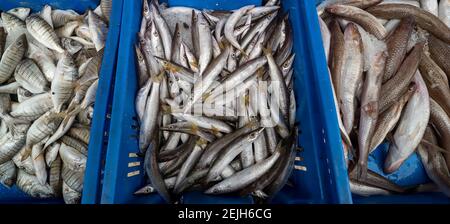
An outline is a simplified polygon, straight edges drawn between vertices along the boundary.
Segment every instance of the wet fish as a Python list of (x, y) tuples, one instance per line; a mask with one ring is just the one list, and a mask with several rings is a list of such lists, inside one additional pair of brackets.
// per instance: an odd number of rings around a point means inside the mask
[(358, 142), (359, 150), (358, 169), (357, 174), (358, 179), (367, 177), (367, 164), (370, 147), (370, 140), (375, 130), (378, 118), (379, 110), (378, 104), (384, 71), (386, 59), (386, 52), (380, 50), (376, 55), (366, 76), (364, 83), (363, 91), (361, 97), (361, 107), (359, 125)]
[(363, 10), (356, 7), (345, 5), (331, 5), (326, 8), (327, 12), (343, 17), (360, 25), (367, 31), (372, 34), (379, 39), (384, 39), (387, 33), (384, 27), (374, 16), (367, 12)]
[(430, 104), (429, 95), (424, 81), (419, 72), (415, 72), (414, 81), (417, 86), (416, 91), (412, 96), (405, 108), (402, 116), (399, 121), (399, 123), (393, 137), (393, 141), (390, 146), (389, 151), (384, 164), (384, 171), (387, 173), (391, 173), (398, 169), (400, 166), (415, 150), (423, 136), (430, 116)]
[(371, 7), (366, 10), (373, 15), (379, 17), (386, 19), (399, 19), (410, 16), (413, 16), (417, 24), (421, 27), (445, 42), (450, 44), (450, 28), (435, 16), (427, 11), (421, 9), (410, 5), (404, 4), (387, 4), (383, 5), (379, 5)]
[(407, 44), (403, 44), (409, 40), (414, 27), (414, 20), (410, 17), (401, 20), (397, 27), (391, 36), (386, 41), (388, 52), (388, 56), (386, 62), (386, 66), (385, 73), (383, 77), (383, 83), (387, 82), (388, 80), (392, 78), (398, 70), (407, 52)]
[(354, 24), (350, 23), (346, 28), (344, 34), (344, 60), (343, 64), (348, 66), (343, 66), (342, 68), (340, 82), (341, 84), (346, 83), (346, 85), (341, 85), (339, 95), (338, 97), (341, 105), (340, 107), (342, 111), (343, 115), (343, 122), (347, 133), (350, 133), (353, 127), (355, 110), (354, 101), (355, 103), (357, 85), (362, 81), (363, 62), (362, 53), (362, 48), (361, 37), (359, 32)]
[(35, 38), (40, 43), (45, 46), (60, 53), (64, 53), (64, 49), (61, 46), (59, 39), (56, 33), (50, 25), (44, 20), (40, 17), (36, 15), (32, 15), (25, 20), (27, 29), (31, 36)]
[(401, 94), (405, 92), (408, 86), (412, 80), (417, 70), (421, 57), (423, 49), (423, 44), (419, 43), (414, 48), (405, 59), (394, 77), (382, 85), (380, 100), (379, 104), (380, 112), (384, 111), (397, 101)]
[(17, 40), (6, 49), (2, 56), (0, 63), (0, 83), (3, 83), (9, 79), (14, 72), (15, 68), (19, 64), (27, 49), (27, 44), (26, 37), (25, 35), (21, 35)]

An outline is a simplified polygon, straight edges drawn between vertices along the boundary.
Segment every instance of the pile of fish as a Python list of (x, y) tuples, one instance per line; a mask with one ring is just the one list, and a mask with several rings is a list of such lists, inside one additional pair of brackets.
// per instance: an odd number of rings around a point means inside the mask
[(344, 152), (349, 170), (350, 186), (353, 193), (363, 195), (400, 193), (418, 191), (417, 186), (407, 186), (402, 188), (368, 169), (368, 155), (379, 147), (386, 139), (390, 144), (384, 164), (384, 173), (389, 174), (395, 172), (416, 151), (428, 176), (434, 183), (438, 190), (450, 197), (450, 90), (448, 80), (450, 76), (450, 1), (446, 0), (396, 1), (388, 0), (329, 0), (321, 3), (317, 8), (320, 20), (323, 41), (333, 85), (341, 135), (344, 145)]
[(157, 192), (168, 202), (175, 202), (182, 193), (191, 190), (199, 190), (209, 194), (221, 194), (238, 192), (242, 195), (252, 194), (258, 198), (270, 200), (286, 183), (292, 170), (295, 158), (297, 129), (295, 123), (296, 105), (293, 89), (293, 33), (287, 14), (282, 15), (278, 1), (271, 0), (258, 7), (251, 5), (231, 11), (200, 10), (184, 7), (168, 7), (155, 1), (143, 1), (141, 29), (138, 34), (139, 42), (136, 46), (139, 88), (135, 101), (136, 110), (140, 124), (139, 147), (145, 158), (145, 169), (150, 182), (134, 194), (146, 194)]
[[(62, 195), (66, 203), (80, 203), (81, 196), (93, 110), (106, 35), (109, 11), (108, 7), (100, 7), (94, 11), (89, 11), (81, 15), (72, 10), (53, 9), (47, 5), (40, 12), (32, 13), (29, 8), (15, 8), (1, 13), (0, 42), (0, 121), (0, 182), (8, 188), (15, 184), (19, 189), (34, 197), (43, 198), (58, 197)], [(102, 1), (103, 5), (110, 1)]]

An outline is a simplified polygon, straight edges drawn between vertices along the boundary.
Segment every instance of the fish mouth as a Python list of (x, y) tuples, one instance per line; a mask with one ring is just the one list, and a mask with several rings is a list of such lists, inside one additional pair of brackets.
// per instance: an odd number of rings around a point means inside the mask
[(388, 157), (385, 162), (384, 171), (386, 174), (390, 174), (398, 170), (401, 165), (402, 165), (405, 160), (406, 159), (401, 159), (393, 161)]

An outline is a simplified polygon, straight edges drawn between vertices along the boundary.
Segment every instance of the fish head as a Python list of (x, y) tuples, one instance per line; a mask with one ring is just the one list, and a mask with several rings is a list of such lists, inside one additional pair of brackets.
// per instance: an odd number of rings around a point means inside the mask
[(348, 9), (346, 9), (348, 8), (338, 4), (333, 4), (328, 6), (324, 9), (328, 12), (334, 14), (339, 14), (346, 13)]
[(31, 10), (30, 8), (20, 7), (16, 8), (15, 8), (8, 11), (10, 13), (17, 15), (21, 15), (25, 17), (29, 15)]
[(151, 18), (151, 13), (149, 5), (147, 0), (144, 0), (143, 3), (142, 13), (144, 17), (144, 18), (148, 19)]
[(252, 142), (256, 140), (264, 130), (264, 127), (261, 127), (259, 128), (254, 131), (252, 131), (249, 135), (248, 133), (247, 140), (250, 142)]
[(402, 154), (400, 150), (396, 145), (395, 142), (392, 142), (390, 146), (389, 151), (384, 164), (384, 172), (388, 174), (392, 173), (399, 169), (399, 168), (407, 158), (403, 155)]
[(23, 48), (27, 47), (27, 41), (26, 36), (27, 35), (23, 34), (16, 40), (15, 45), (19, 48)]

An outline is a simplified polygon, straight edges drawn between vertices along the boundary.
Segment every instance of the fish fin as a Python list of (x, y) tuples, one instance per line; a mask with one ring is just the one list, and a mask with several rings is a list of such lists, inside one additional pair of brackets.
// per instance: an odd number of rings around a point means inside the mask
[(32, 150), (31, 146), (27, 145), (19, 152), (20, 157), (21, 155), (20, 161), (22, 162), (28, 158), (30, 155), (31, 157), (31, 150)]

